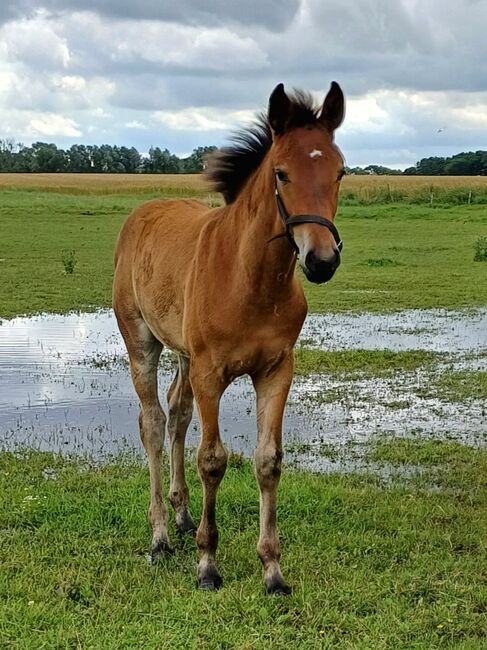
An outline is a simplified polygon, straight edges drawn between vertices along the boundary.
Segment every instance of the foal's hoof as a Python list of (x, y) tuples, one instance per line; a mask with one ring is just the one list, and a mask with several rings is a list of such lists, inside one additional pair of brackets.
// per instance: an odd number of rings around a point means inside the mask
[(265, 584), (265, 591), (266, 595), (273, 596), (289, 596), (292, 592), (292, 588), (288, 585), (281, 579), (277, 578), (272, 578), (269, 582)]
[(182, 515), (177, 518), (176, 525), (176, 530), (179, 535), (188, 535), (195, 536), (197, 527), (192, 518), (189, 512), (185, 511)]
[(172, 556), (174, 554), (174, 550), (172, 546), (166, 540), (161, 540), (152, 547), (150, 556), (151, 558), (152, 564), (156, 564), (163, 558)]
[(202, 575), (198, 577), (197, 585), (199, 589), (206, 591), (215, 591), (219, 590), (223, 582), (222, 578), (215, 567), (208, 567)]
[(198, 585), (197, 585), (200, 590), (207, 591), (218, 591), (222, 585), (222, 581), (221, 577), (217, 577), (219, 578), (214, 580), (206, 579), (202, 580), (198, 580)]

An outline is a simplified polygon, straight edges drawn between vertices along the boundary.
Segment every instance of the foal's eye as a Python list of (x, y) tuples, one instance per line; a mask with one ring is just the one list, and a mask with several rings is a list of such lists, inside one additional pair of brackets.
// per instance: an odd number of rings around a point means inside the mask
[(277, 169), (275, 170), (276, 176), (280, 182), (286, 182), (289, 180), (287, 175), (284, 171), (280, 169)]
[(346, 172), (345, 168), (342, 168), (338, 173), (337, 177), (337, 181), (340, 181), (346, 173)]

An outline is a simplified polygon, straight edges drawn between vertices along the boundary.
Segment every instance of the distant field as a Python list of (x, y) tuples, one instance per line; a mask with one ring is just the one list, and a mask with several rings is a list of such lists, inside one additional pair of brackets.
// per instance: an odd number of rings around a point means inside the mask
[(341, 195), (342, 203), (366, 204), (376, 203), (410, 202), (419, 204), (428, 203), (432, 205), (439, 204), (465, 204), (478, 203), (487, 204), (487, 176), (356, 176), (345, 176), (341, 184)]
[(209, 189), (203, 175), (195, 174), (66, 174), (3, 173), (0, 177), (0, 189), (13, 190), (17, 189), (50, 192), (58, 192), (72, 194), (127, 194), (167, 193), (199, 195), (207, 194)]
[[(205, 198), (212, 192), (203, 175), (161, 174), (10, 174), (0, 174), (0, 189), (67, 193), (72, 194), (155, 194), (160, 193), (166, 196), (187, 196)], [(452, 177), (426, 176), (346, 176), (341, 183), (341, 195), (343, 203), (357, 203), (361, 204), (401, 202), (428, 203), (487, 203), (487, 176), (456, 176)]]

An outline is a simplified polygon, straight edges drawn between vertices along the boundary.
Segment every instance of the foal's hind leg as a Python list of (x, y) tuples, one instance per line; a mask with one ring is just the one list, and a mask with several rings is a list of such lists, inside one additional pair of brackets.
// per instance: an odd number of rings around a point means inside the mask
[(167, 511), (162, 494), (160, 465), (163, 446), (166, 418), (159, 401), (157, 389), (157, 371), (162, 345), (153, 335), (141, 317), (124, 321), (119, 320), (119, 326), (127, 346), (133, 383), (140, 401), (139, 427), (141, 439), (147, 454), (150, 478), (150, 495), (149, 520), (153, 530), (151, 553), (154, 561), (160, 555), (172, 553), (172, 548), (169, 541), (167, 531)]
[(277, 491), (281, 473), (282, 451), (282, 427), (283, 413), (292, 379), (293, 367), (292, 355), (288, 355), (271, 374), (263, 373), (252, 378), (257, 395), (258, 440), (255, 455), (255, 468), (260, 491), (260, 534), (257, 546), (257, 552), (263, 564), (266, 594), (289, 594), (291, 589), (284, 581), (279, 564), (280, 554), (276, 522)]
[(180, 354), (177, 373), (168, 391), (168, 417), (167, 428), (170, 441), (170, 482), (169, 499), (175, 511), (177, 529), (181, 533), (195, 533), (196, 527), (188, 510), (189, 494), (185, 479), (184, 462), (184, 453), (186, 432), (192, 417), (193, 407), (193, 395), (189, 378), (189, 360)]

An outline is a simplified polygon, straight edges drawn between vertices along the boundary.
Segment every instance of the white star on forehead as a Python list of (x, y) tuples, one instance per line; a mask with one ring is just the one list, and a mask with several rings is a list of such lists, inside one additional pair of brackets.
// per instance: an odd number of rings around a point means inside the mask
[(309, 157), (313, 159), (313, 158), (322, 156), (322, 151), (320, 150), (315, 149), (309, 153)]

